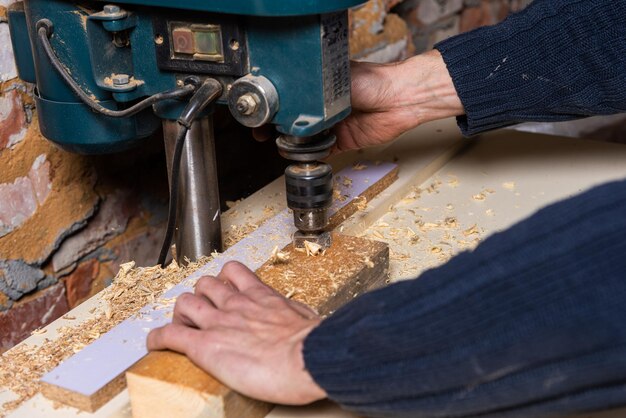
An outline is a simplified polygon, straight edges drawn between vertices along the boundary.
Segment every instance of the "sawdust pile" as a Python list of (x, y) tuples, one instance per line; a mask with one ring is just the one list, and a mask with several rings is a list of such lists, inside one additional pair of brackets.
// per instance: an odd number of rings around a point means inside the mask
[(224, 245), (226, 249), (234, 245), (244, 238), (252, 232), (259, 228), (263, 221), (256, 223), (248, 223), (240, 225), (231, 225), (230, 229), (224, 231)]
[[(42, 345), (37, 347), (22, 345), (17, 346), (0, 357), (0, 386), (11, 390), (19, 397), (0, 406), (0, 417), (4, 416), (35, 395), (39, 392), (39, 379), (54, 368), (61, 362), (95, 340), (115, 326), (139, 311), (143, 306), (154, 301), (160, 295), (187, 277), (200, 267), (208, 262), (209, 257), (183, 267), (179, 266), (174, 262), (164, 269), (157, 266), (146, 268), (134, 268), (134, 262), (123, 264), (112, 285), (104, 291), (103, 298), (106, 304), (104, 310), (94, 318), (72, 326), (60, 327), (57, 337), (53, 340), (46, 339)], [(64, 319), (71, 320), (75, 319), (66, 315)], [(34, 333), (41, 335), (41, 330)]]
[[(330, 248), (315, 255), (307, 253), (306, 249), (296, 249), (290, 244), (281, 250), (286, 260), (280, 263), (269, 261), (259, 268), (256, 272), (263, 282), (284, 296), (306, 305), (324, 315), (329, 313), (328, 309), (332, 305), (331, 301), (340, 293), (350, 294), (349, 298), (357, 296), (353, 288), (358, 288), (362, 284), (356, 277), (359, 272), (374, 268), (382, 263), (387, 254), (386, 245), (376, 241), (333, 233), (333, 244)], [(364, 274), (361, 279), (372, 278)]]

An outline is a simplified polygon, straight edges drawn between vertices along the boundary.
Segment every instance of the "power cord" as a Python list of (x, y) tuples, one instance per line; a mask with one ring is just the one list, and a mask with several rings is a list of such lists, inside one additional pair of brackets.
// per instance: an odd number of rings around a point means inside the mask
[(41, 19), (36, 24), (38, 36), (42, 47), (54, 68), (70, 88), (80, 99), (84, 103), (97, 113), (116, 118), (130, 117), (150, 107), (156, 103), (164, 100), (177, 99), (182, 98), (192, 93), (196, 88), (193, 84), (188, 84), (183, 87), (155, 94), (145, 99), (126, 109), (117, 111), (109, 109), (101, 105), (87, 94), (69, 74), (54, 51), (50, 42), (50, 38), (53, 32), (53, 23), (47, 19)]

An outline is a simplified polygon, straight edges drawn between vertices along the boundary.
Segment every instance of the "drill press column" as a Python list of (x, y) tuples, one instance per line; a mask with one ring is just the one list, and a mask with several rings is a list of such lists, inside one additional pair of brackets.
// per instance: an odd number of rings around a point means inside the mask
[[(194, 122), (186, 137), (181, 163), (181, 174), (179, 178), (179, 195), (177, 201), (177, 207), (176, 228), (174, 234), (174, 241), (176, 245), (177, 263), (186, 265), (185, 258), (194, 261), (215, 251), (221, 251), (222, 245), (219, 189), (218, 187), (212, 116), (207, 116)], [(166, 120), (163, 124), (163, 128), (168, 169), (168, 175), (170, 183), (175, 144), (180, 127), (176, 121)]]

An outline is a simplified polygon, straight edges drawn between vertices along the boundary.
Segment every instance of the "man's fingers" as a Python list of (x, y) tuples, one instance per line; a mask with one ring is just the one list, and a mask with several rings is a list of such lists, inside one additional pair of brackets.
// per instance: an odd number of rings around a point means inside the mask
[(199, 330), (185, 326), (181, 324), (170, 324), (163, 327), (152, 330), (148, 335), (147, 340), (147, 347), (149, 351), (169, 349), (188, 355), (188, 351), (201, 344), (202, 332)]
[(192, 326), (201, 329), (207, 329), (212, 326), (220, 325), (220, 321), (223, 320), (223, 314), (219, 311), (204, 297), (188, 293), (184, 293), (178, 297), (174, 310), (173, 323), (181, 323), (188, 326)]
[(223, 307), (226, 301), (236, 293), (238, 292), (229, 282), (225, 282), (218, 277), (205, 276), (199, 279), (195, 287), (195, 294), (207, 298), (213, 305), (219, 309)]
[(232, 283), (240, 292), (244, 292), (250, 289), (260, 287), (266, 287), (253, 272), (244, 265), (235, 261), (230, 261), (224, 265), (217, 277), (220, 280)]

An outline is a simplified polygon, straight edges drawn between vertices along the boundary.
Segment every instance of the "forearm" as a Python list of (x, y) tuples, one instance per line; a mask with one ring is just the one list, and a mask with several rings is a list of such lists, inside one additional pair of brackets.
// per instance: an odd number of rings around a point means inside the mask
[(623, 394), (626, 389), (626, 330), (621, 319), (626, 317), (626, 267), (625, 252), (626, 219), (622, 209), (626, 203), (626, 181), (621, 181), (547, 208), (504, 233), (489, 238), (472, 253), (461, 254), (447, 264), (412, 281), (403, 282), (363, 296), (348, 305), (326, 320), (307, 337), (304, 348), (305, 363), (312, 376), (330, 397), (350, 409), (373, 416), (437, 417), (442, 416), (467, 417), (480, 414), (502, 416), (544, 416), (555, 410), (563, 413), (612, 407), (625, 402)]
[(561, 121), (585, 116), (626, 112), (626, 9), (626, 0), (536, 0), (527, 9), (510, 17), (498, 25), (486, 27), (445, 40), (435, 46), (442, 54), (467, 114), (459, 118), (459, 124), (464, 134), (469, 135), (523, 121)]

